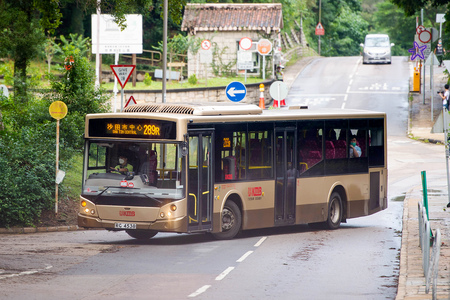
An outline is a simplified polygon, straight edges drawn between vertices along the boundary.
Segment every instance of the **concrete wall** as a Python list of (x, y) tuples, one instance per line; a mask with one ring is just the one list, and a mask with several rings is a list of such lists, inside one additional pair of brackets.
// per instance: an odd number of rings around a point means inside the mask
[[(226, 96), (225, 91), (226, 87), (205, 87), (207, 88), (175, 89), (167, 90), (166, 97), (166, 103), (190, 103), (213, 102), (225, 102), (230, 101)], [(138, 104), (149, 103), (162, 103), (162, 90), (124, 90), (124, 106), (128, 100), (132, 95)], [(259, 83), (253, 84), (246, 84), (247, 92), (246, 97), (240, 102), (245, 103), (249, 103), (259, 105), (260, 95)], [(273, 80), (270, 80), (262, 82), (265, 86), (264, 97), (266, 107), (270, 104), (272, 99), (269, 94), (269, 88)], [(119, 91), (116, 97), (112, 97), (111, 101), (113, 109), (120, 110), (121, 104), (121, 95)], [(114, 100), (116, 105), (114, 107)]]

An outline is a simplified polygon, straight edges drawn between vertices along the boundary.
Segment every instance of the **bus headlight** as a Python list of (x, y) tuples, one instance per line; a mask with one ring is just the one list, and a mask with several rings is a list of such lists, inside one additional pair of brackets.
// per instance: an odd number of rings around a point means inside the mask
[(177, 206), (174, 204), (173, 203), (170, 207), (170, 210), (174, 212), (177, 210)]
[(165, 213), (164, 212), (160, 212), (160, 218), (164, 218), (165, 217)]
[(83, 200), (81, 202), (81, 206), (84, 207), (88, 206), (87, 205), (87, 202)]

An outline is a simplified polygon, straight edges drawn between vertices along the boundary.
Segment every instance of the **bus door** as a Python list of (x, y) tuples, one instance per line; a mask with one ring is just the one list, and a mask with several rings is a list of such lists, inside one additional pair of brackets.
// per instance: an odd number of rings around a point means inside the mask
[(275, 225), (280, 225), (295, 224), (296, 194), (296, 132), (295, 128), (288, 127), (286, 128), (276, 128), (275, 143), (276, 147), (275, 158), (276, 187), (275, 188)]
[(188, 162), (189, 166), (188, 183), (188, 232), (203, 231), (208, 231), (212, 229), (213, 195), (213, 187), (212, 176), (213, 172), (212, 155), (213, 151), (212, 146), (213, 134), (213, 130), (189, 130), (189, 157)]

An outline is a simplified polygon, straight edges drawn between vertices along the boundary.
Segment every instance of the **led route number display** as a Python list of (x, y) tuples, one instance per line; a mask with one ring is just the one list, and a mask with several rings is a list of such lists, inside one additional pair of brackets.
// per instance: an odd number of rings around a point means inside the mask
[(138, 119), (110, 118), (106, 118), (104, 119), (89, 119), (89, 137), (113, 137), (134, 138), (157, 139), (176, 139), (176, 122), (157, 120)]

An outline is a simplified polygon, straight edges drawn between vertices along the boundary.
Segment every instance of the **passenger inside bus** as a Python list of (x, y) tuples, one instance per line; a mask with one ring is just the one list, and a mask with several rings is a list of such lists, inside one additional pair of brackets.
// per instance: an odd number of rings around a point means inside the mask
[(142, 175), (146, 175), (148, 179), (148, 184), (154, 186), (158, 185), (157, 184), (158, 175), (157, 170), (157, 155), (156, 151), (152, 150), (148, 150), (148, 155), (146, 158), (145, 162), (141, 165), (140, 172)]
[(124, 175), (128, 172), (133, 172), (133, 167), (132, 165), (128, 163), (128, 158), (124, 155), (120, 155), (119, 158), (119, 165), (113, 168), (114, 167), (110, 167), (111, 174), (112, 173), (122, 174)]
[(357, 145), (357, 141), (356, 136), (352, 136), (351, 140), (350, 141), (349, 150), (349, 154), (350, 158), (359, 158), (361, 155), (361, 148)]

